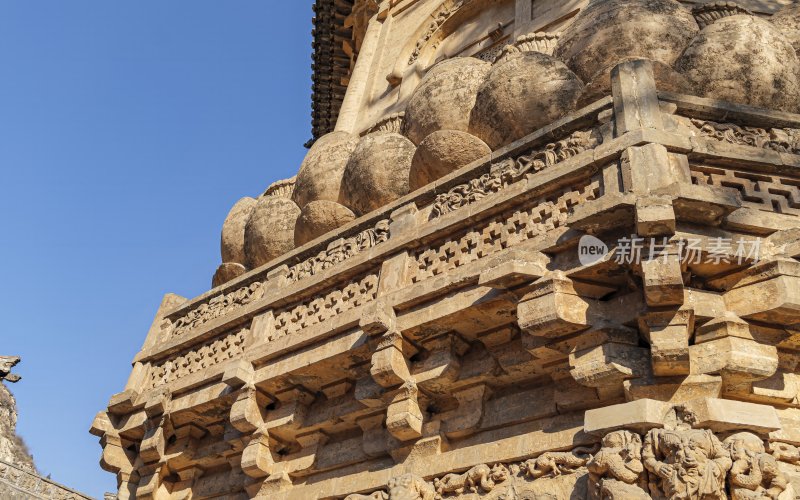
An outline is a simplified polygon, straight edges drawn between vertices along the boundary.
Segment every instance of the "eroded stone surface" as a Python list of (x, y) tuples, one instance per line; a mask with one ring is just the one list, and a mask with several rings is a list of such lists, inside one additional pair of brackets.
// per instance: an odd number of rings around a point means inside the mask
[(470, 113), (475, 103), (478, 89), (483, 82), (491, 67), (490, 63), (474, 58), (473, 57), (448, 59), (431, 68), (413, 94), (406, 108), (405, 121), (405, 130), (408, 137), (416, 144), (435, 131), (444, 129), (464, 131), (468, 130)]
[(262, 265), (294, 248), (294, 228), (301, 211), (293, 201), (285, 198), (265, 196), (258, 200), (246, 225), (244, 239), (246, 255), (246, 264), (248, 268), (253, 269)]
[(416, 148), (410, 140), (396, 133), (374, 133), (361, 138), (347, 165), (343, 177), (343, 204), (359, 216), (381, 207), (401, 197), (409, 192), (409, 175), (412, 159)]
[(302, 208), (312, 201), (321, 200), (340, 202), (342, 198), (342, 178), (346, 165), (358, 142), (358, 137), (344, 132), (332, 132), (318, 139), (306, 155), (298, 173), (292, 198), (298, 207)]
[(800, 52), (800, 4), (794, 3), (785, 7), (773, 15), (770, 20), (792, 44), (796, 52)]
[(790, 41), (770, 22), (753, 16), (745, 15), (736, 15), (719, 20), (705, 28), (697, 35), (677, 62), (676, 67), (693, 85), (695, 92), (708, 97), (756, 106), (792, 111), (800, 110), (800, 61)]
[(591, 0), (574, 21), (561, 35), (554, 53), (560, 58), (586, 83), (596, 79), (599, 72), (608, 69), (628, 58), (645, 58), (671, 66), (689, 43), (699, 28), (690, 11), (674, 0)]
[(300, 246), (326, 233), (344, 225), (352, 221), (355, 217), (352, 211), (346, 207), (338, 203), (326, 200), (317, 200), (309, 203), (303, 208), (295, 226), (294, 238), (295, 246)]
[(412, 191), (430, 183), (478, 159), (491, 153), (490, 148), (482, 141), (476, 137), (464, 132), (452, 130), (440, 130), (429, 135), (420, 143), (413, 157), (410, 172), (409, 184)]
[(483, 140), (490, 148), (495, 149), (516, 140), (554, 120), (573, 108), (584, 87), (576, 75), (561, 62), (553, 57), (537, 52), (523, 52), (508, 55), (492, 68), (478, 92), (476, 103), (470, 118), (469, 132)]
[(232, 208), (227, 216), (223, 225), (221, 239), (221, 254), (223, 263), (233, 263), (244, 264), (246, 261), (244, 239), (245, 227), (256, 205), (256, 200), (249, 197), (244, 197), (238, 201)]

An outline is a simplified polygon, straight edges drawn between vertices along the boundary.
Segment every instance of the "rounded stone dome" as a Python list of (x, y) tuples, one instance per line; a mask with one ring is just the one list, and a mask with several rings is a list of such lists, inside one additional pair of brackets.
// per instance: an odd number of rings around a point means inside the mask
[(591, 0), (587, 6), (562, 33), (556, 46), (554, 54), (561, 59), (585, 82), (592, 82), (598, 73), (614, 66), (626, 58), (645, 58), (672, 66), (699, 29), (698, 25), (690, 11), (674, 0)]
[(469, 132), (482, 140), (493, 150), (512, 142), (563, 116), (572, 110), (584, 87), (581, 81), (565, 64), (551, 56), (537, 52), (522, 52), (509, 55), (493, 67), (480, 88), (470, 120)]
[(376, 133), (365, 136), (360, 140), (345, 169), (343, 180), (344, 205), (351, 209), (357, 215), (362, 215), (381, 207), (409, 193), (409, 173), (413, 156), (416, 148), (412, 142), (402, 135), (395, 133)]
[(224, 263), (219, 266), (212, 279), (212, 287), (216, 287), (228, 282), (246, 273), (246, 269), (241, 263)]
[(717, 99), (773, 109), (796, 112), (800, 101), (800, 63), (797, 55), (789, 40), (771, 22), (749, 15), (736, 15), (717, 20), (702, 30), (687, 48), (675, 66), (693, 85), (695, 94)]
[(280, 197), (265, 196), (258, 199), (253, 211), (245, 227), (245, 248), (247, 260), (246, 265), (249, 269), (254, 269), (294, 249), (294, 231), (296, 222), (300, 214), (300, 209), (292, 200)]
[[(654, 77), (658, 90), (683, 94), (693, 94), (693, 89), (687, 78), (668, 65), (657, 61), (652, 61)], [(612, 66), (598, 73), (592, 81), (587, 84), (583, 93), (579, 99), (577, 105), (580, 108), (598, 100), (605, 96), (611, 95), (611, 72), (616, 65), (636, 58), (626, 58), (619, 61)]]
[(294, 190), (292, 198), (298, 206), (302, 208), (311, 201), (319, 200), (340, 201), (342, 177), (346, 165), (358, 142), (358, 136), (344, 132), (331, 132), (319, 138), (310, 149), (302, 163), (296, 178)]
[(405, 115), (405, 131), (408, 138), (417, 145), (426, 137), (437, 130), (446, 129), (467, 131), (470, 113), (474, 105), (479, 86), (482, 84), (491, 67), (490, 63), (471, 57), (457, 57), (440, 62), (431, 68), (413, 93), (407, 105)]
[(488, 155), (492, 152), (485, 142), (466, 132), (451, 130), (440, 130), (428, 135), (419, 145), (413, 157), (409, 177), (409, 189), (413, 191), (430, 183), (484, 156)]
[(227, 216), (223, 224), (221, 235), (221, 255), (223, 263), (236, 263), (243, 264), (246, 262), (244, 240), (245, 226), (256, 204), (256, 200), (249, 197), (244, 197), (234, 204)]
[(339, 203), (327, 200), (317, 200), (309, 203), (303, 208), (295, 226), (294, 237), (294, 241), (296, 248), (328, 232), (345, 225), (355, 219), (355, 216), (351, 210)]
[(800, 52), (800, 3), (793, 3), (783, 8), (773, 15), (771, 19), (772, 23), (783, 33), (792, 44), (796, 52)]

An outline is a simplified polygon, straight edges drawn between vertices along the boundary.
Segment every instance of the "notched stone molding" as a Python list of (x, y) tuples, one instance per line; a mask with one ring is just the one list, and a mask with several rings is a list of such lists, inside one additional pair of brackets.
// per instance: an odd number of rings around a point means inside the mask
[(539, 149), (515, 159), (507, 159), (491, 165), (490, 172), (468, 182), (454, 187), (447, 192), (437, 196), (432, 209), (430, 218), (434, 219), (482, 199), (503, 189), (509, 185), (520, 181), (528, 174), (536, 173), (596, 147), (602, 143), (602, 136), (598, 128), (586, 131), (575, 131), (567, 138), (557, 142), (548, 144), (543, 148)]
[(512, 44), (506, 45), (494, 60), (495, 64), (500, 62), (509, 55), (524, 52), (540, 52), (552, 56), (556, 45), (561, 35), (560, 32), (553, 33), (547, 32), (535, 32), (524, 35), (520, 35)]
[(700, 28), (702, 29), (718, 20), (729, 16), (745, 14), (748, 15), (753, 15), (753, 13), (734, 2), (726, 1), (717, 1), (703, 4), (694, 7), (692, 13)]

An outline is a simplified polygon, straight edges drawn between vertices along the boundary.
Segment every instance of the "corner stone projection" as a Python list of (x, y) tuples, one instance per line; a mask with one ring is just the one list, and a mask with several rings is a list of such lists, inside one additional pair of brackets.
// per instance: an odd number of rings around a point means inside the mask
[[(221, 230), (221, 258), (209, 291), (193, 300), (167, 293), (135, 359), (128, 383), (96, 417), (91, 429), (103, 447), (101, 466), (117, 476), (119, 499), (335, 499), (339, 500), (554, 499), (787, 500), (800, 496), (800, 172), (800, 4), (786, 0), (725, 2), (657, 0), (316, 0), (313, 51), (312, 141), (298, 173), (234, 204)], [(659, 244), (667, 250), (635, 259), (580, 259), (579, 244), (584, 237), (613, 254), (632, 236), (644, 246)], [(687, 242), (697, 242), (698, 259), (683, 258)], [(759, 249), (743, 256), (722, 240)]]

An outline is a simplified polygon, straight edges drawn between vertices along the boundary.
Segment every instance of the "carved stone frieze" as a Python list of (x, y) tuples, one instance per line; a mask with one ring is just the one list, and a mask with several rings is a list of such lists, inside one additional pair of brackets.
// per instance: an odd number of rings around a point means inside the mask
[(168, 384), (211, 366), (215, 366), (241, 355), (244, 351), (245, 339), (249, 329), (240, 329), (232, 333), (195, 347), (167, 359), (151, 367), (148, 388), (153, 388)]
[(786, 128), (776, 128), (766, 129), (754, 127), (745, 127), (730, 123), (721, 123), (707, 120), (691, 119), (691, 123), (698, 129), (701, 136), (715, 140), (733, 144), (773, 150), (778, 152), (800, 154), (800, 129)]
[(378, 276), (373, 273), (358, 281), (353, 282), (340, 289), (334, 290), (325, 295), (299, 305), (275, 313), (275, 328), (268, 340), (273, 340), (327, 320), (337, 315), (374, 300), (377, 292)]
[(456, 239), (450, 240), (438, 246), (421, 250), (415, 255), (416, 261), (415, 270), (412, 279), (416, 282), (442, 274), (502, 250), (516, 245), (565, 224), (568, 217), (579, 204), (599, 198), (603, 193), (602, 180), (596, 175), (581, 187), (573, 187), (568, 190), (556, 192), (530, 204), (530, 208), (519, 210), (477, 228)]
[(718, 187), (737, 191), (741, 196), (743, 206), (769, 212), (792, 215), (800, 215), (800, 179), (767, 173), (749, 172), (731, 168), (723, 168), (715, 166), (691, 165), (691, 172), (693, 184)]
[(418, 59), (422, 51), (442, 26), (449, 19), (465, 5), (470, 3), (472, 0), (448, 0), (435, 12), (430, 16), (434, 19), (428, 25), (424, 31), (417, 40), (411, 55), (409, 56), (408, 65), (414, 64)]
[(388, 240), (390, 236), (388, 220), (380, 220), (374, 227), (362, 231), (352, 237), (333, 241), (326, 250), (289, 268), (287, 278), (291, 283), (314, 275), (330, 268), (364, 251)]
[(173, 321), (169, 329), (168, 339), (182, 336), (191, 331), (214, 319), (227, 315), (262, 297), (264, 292), (262, 281), (256, 281), (231, 292), (215, 296), (203, 303), (191, 309), (182, 316)]
[(515, 159), (507, 159), (492, 165), (489, 173), (485, 174), (478, 178), (452, 188), (447, 192), (437, 196), (431, 214), (432, 219), (439, 217), (475, 202), (501, 190), (507, 186), (521, 180), (529, 173), (536, 173), (598, 146), (602, 141), (602, 137), (597, 129), (586, 131), (578, 131), (573, 133), (567, 138), (557, 142), (548, 144), (543, 148), (539, 149)]

